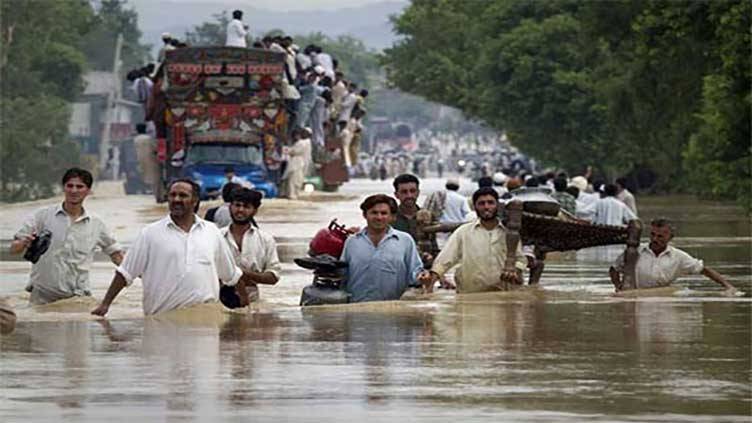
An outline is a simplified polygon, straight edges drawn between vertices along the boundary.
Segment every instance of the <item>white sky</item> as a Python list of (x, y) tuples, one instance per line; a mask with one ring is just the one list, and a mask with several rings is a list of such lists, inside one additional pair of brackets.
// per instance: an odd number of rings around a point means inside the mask
[(167, 6), (171, 4), (176, 5), (189, 3), (198, 4), (212, 4), (220, 6), (226, 4), (242, 7), (244, 5), (259, 9), (264, 9), (276, 11), (299, 10), (327, 10), (362, 6), (367, 4), (383, 2), (385, 0), (217, 0), (213, 1), (209, 0), (129, 0), (128, 3), (136, 6), (137, 10), (139, 5), (146, 3), (153, 4), (158, 3), (163, 3)]

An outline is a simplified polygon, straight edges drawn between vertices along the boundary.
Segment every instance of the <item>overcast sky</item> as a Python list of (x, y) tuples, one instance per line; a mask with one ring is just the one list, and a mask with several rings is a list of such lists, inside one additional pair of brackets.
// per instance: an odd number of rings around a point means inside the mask
[(244, 5), (258, 9), (265, 9), (277, 11), (298, 10), (327, 10), (362, 6), (367, 4), (383, 2), (385, 0), (245, 0), (221, 0), (217, 1), (203, 0), (129, 0), (129, 3), (135, 6), (137, 10), (145, 3), (153, 4), (158, 3), (162, 3), (167, 7), (187, 3), (216, 5), (218, 10), (224, 9), (223, 5), (229, 5), (240, 8)]

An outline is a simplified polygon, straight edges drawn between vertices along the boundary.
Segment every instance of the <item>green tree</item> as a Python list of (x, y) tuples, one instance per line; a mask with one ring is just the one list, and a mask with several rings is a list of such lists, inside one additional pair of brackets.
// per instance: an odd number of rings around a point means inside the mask
[(227, 9), (220, 13), (212, 15), (214, 19), (213, 21), (204, 22), (198, 26), (194, 26), (193, 30), (185, 32), (185, 37), (186, 43), (191, 46), (221, 46), (225, 44), (226, 38), (226, 29), (230, 19)]

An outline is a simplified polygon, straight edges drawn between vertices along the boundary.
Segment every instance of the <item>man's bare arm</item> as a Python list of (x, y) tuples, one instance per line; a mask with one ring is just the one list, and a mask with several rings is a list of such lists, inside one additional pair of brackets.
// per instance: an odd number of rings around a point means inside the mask
[(705, 276), (724, 287), (728, 290), (735, 290), (735, 287), (725, 280), (725, 278), (716, 271), (708, 267), (704, 267), (701, 273)]
[(127, 286), (126, 280), (119, 272), (115, 272), (115, 275), (105, 296), (105, 297), (99, 305), (98, 307), (92, 310), (91, 314), (101, 316), (105, 316), (107, 313), (111, 304), (123, 288)]

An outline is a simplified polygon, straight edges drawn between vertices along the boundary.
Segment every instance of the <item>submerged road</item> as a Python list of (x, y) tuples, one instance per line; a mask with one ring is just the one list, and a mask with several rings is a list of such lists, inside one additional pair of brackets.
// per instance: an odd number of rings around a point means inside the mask
[[(643, 219), (666, 214), (680, 225), (676, 245), (700, 257), (746, 293), (744, 297), (722, 298), (716, 285), (697, 277), (682, 278), (675, 289), (657, 292), (648, 297), (614, 298), (606, 271), (609, 263), (621, 250), (613, 246), (551, 256), (539, 288), (518, 292), (460, 296), (444, 291), (427, 300), (364, 304), (305, 309), (297, 307), (301, 289), (312, 280), (310, 274), (292, 264), (292, 258), (305, 254), (309, 238), (334, 217), (348, 225), (363, 225), (358, 205), (362, 197), (375, 192), (392, 193), (390, 181), (355, 180), (335, 194), (314, 194), (299, 201), (265, 200), (258, 219), (261, 227), (275, 236), (283, 263), (282, 280), (274, 287), (261, 287), (261, 301), (247, 310), (232, 313), (212, 304), (144, 319), (140, 308), (141, 288), (138, 282), (118, 296), (106, 321), (88, 315), (95, 301), (81, 298), (41, 307), (30, 307), (24, 288), (30, 265), (16, 257), (0, 261), (0, 296), (7, 296), (20, 315), (15, 333), (0, 338), (0, 421), (214, 421), (218, 420), (297, 421), (453, 421), (689, 421), (694, 422), (749, 421), (752, 410), (750, 372), (752, 367), (750, 233), (748, 217), (732, 206), (679, 197), (638, 199)], [(143, 225), (167, 213), (147, 196), (124, 196), (116, 184), (103, 182), (87, 202), (87, 208), (108, 219), (118, 239), (128, 247)], [(3, 206), (0, 235), (5, 245), (28, 213), (54, 200)], [(111, 279), (114, 266), (103, 258), (92, 265), (93, 296), (101, 299)], [(423, 194), (442, 187), (443, 180), (424, 180)], [(462, 191), (469, 194), (475, 185), (464, 179)]]

